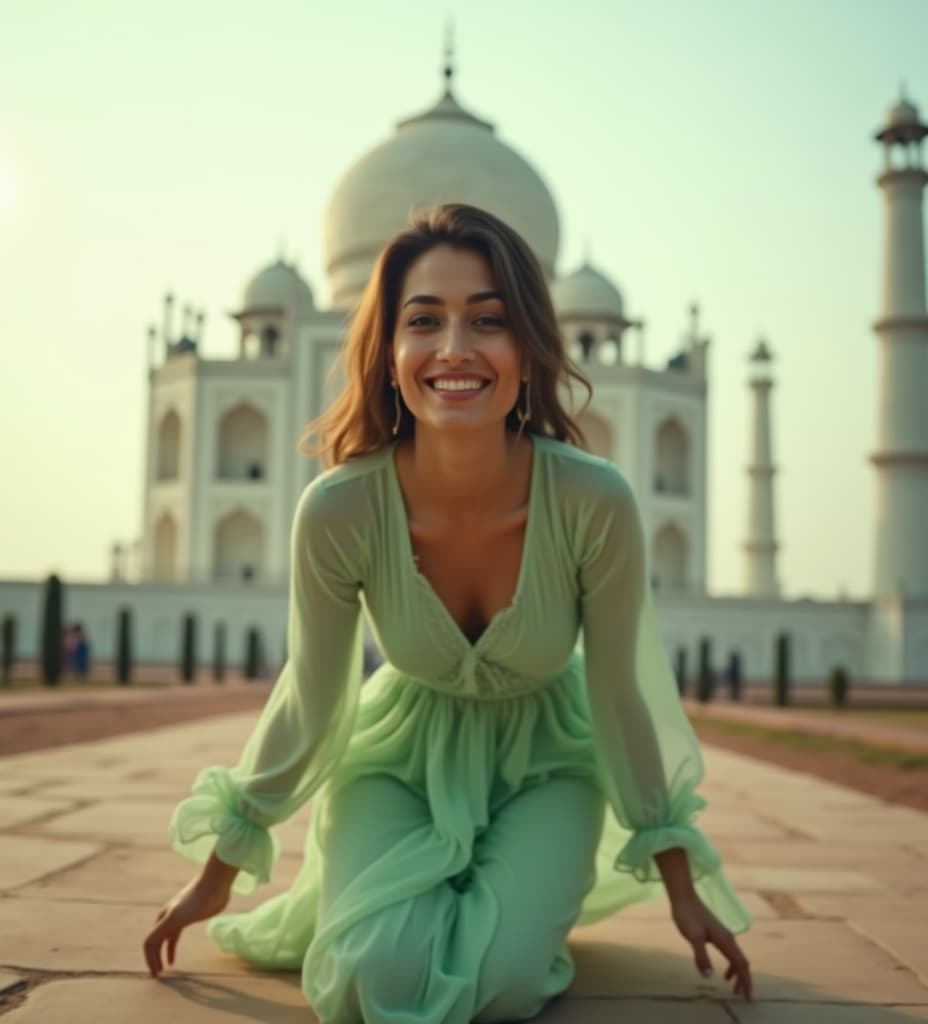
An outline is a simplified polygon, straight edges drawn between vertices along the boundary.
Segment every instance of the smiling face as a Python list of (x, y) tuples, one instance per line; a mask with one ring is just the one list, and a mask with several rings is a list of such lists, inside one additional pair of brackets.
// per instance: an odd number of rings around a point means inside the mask
[(417, 421), (416, 426), (441, 430), (485, 428), (493, 424), (501, 424), (518, 399), (523, 366), (522, 352), (510, 329), (501, 295), (497, 291), (487, 260), (475, 251), (440, 244), (425, 252), (410, 265), (401, 289), (390, 356), (391, 375), (397, 380), (404, 403)]

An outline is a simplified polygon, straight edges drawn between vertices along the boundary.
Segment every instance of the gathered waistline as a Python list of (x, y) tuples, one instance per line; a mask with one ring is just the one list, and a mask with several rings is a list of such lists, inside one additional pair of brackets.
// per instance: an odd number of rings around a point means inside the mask
[(513, 700), (540, 694), (571, 677), (582, 678), (582, 655), (575, 650), (563, 667), (551, 676), (529, 678), (525, 687), (483, 691), (478, 693), (453, 689), (451, 685), (411, 674), (402, 670), (389, 661), (385, 661), (372, 673), (366, 682), (370, 682), (380, 675), (390, 675), (397, 679), (404, 680), (445, 697), (463, 701), (485, 703)]

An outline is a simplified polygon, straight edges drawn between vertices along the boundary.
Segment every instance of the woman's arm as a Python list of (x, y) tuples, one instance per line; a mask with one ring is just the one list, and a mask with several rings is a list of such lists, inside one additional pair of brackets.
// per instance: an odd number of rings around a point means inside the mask
[(615, 869), (629, 871), (641, 882), (664, 881), (676, 925), (693, 947), (699, 970), (711, 969), (704, 944), (711, 941), (730, 959), (729, 976), (736, 976), (736, 990), (750, 995), (750, 972), (729, 927), (742, 932), (752, 919), (724, 878), (718, 853), (692, 820), (706, 804), (696, 791), (704, 776), (699, 744), (682, 708), (650, 602), (647, 581), (644, 533), (633, 491), (616, 467), (603, 463), (597, 489), (589, 494), (579, 517), (578, 559), (584, 658), (596, 751), (606, 794), (617, 821), (630, 835), (615, 859)]

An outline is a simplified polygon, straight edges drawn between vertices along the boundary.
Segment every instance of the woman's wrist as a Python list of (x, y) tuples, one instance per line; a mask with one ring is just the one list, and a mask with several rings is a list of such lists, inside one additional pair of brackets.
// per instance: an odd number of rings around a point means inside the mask
[(681, 847), (676, 847), (654, 854), (654, 860), (662, 876), (669, 900), (673, 906), (698, 899), (692, 880), (686, 850)]
[(200, 876), (202, 880), (212, 886), (221, 885), (231, 887), (238, 873), (239, 869), (220, 860), (214, 851), (204, 865)]

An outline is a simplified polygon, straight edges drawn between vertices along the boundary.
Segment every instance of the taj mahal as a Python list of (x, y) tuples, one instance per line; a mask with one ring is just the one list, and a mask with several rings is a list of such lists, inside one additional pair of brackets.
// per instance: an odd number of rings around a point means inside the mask
[[(594, 386), (592, 403), (577, 417), (595, 454), (616, 462), (635, 488), (645, 526), (652, 588), (668, 655), (680, 670), (693, 675), (700, 647), (720, 667), (736, 658), (747, 681), (772, 678), (777, 637), (788, 635), (795, 682), (820, 682), (840, 666), (854, 682), (928, 684), (928, 347), (922, 195), (927, 179), (920, 146), (928, 131), (913, 103), (900, 98), (875, 134), (885, 160), (876, 181), (884, 199), (883, 301), (874, 323), (881, 376), (874, 386), (879, 428), (870, 457), (878, 486), (871, 544), (876, 568), (867, 600), (786, 600), (780, 595), (773, 426), (774, 362), (770, 344), (758, 339), (745, 372), (751, 429), (732, 457), (748, 463), (749, 499), (742, 522), (743, 587), (738, 596), (712, 596), (706, 588), (708, 347), (695, 306), (681, 349), (662, 366), (646, 366), (643, 327), (647, 317), (590, 261), (561, 273), (558, 266), (559, 215), (545, 181), (527, 160), (504, 142), (494, 125), (469, 112), (457, 99), (450, 65), (438, 103), (397, 123), (392, 134), (364, 154), (344, 173), (329, 201), (322, 240), (331, 304), (320, 309), (309, 282), (282, 256), (247, 281), (232, 312), (239, 341), (234, 358), (202, 357), (203, 315), (166, 295), (158, 323), (148, 329), (148, 409), (142, 522), (131, 568), (130, 545), (114, 547), (108, 582), (67, 585), (67, 618), (85, 623), (98, 661), (114, 657), (118, 611), (132, 608), (134, 658), (143, 663), (176, 663), (184, 615), (197, 618), (199, 662), (207, 665), (217, 624), (228, 632), (230, 662), (242, 658), (247, 631), (259, 630), (271, 664), (284, 660), (290, 524), (300, 493), (321, 467), (296, 450), (304, 428), (330, 402), (336, 382), (329, 373), (349, 317), (384, 243), (407, 223), (410, 210), (439, 201), (460, 201), (484, 208), (511, 224), (529, 242), (547, 274), (568, 351)], [(21, 657), (34, 657), (39, 635), (43, 581), (0, 581), (0, 613), (17, 615)]]

